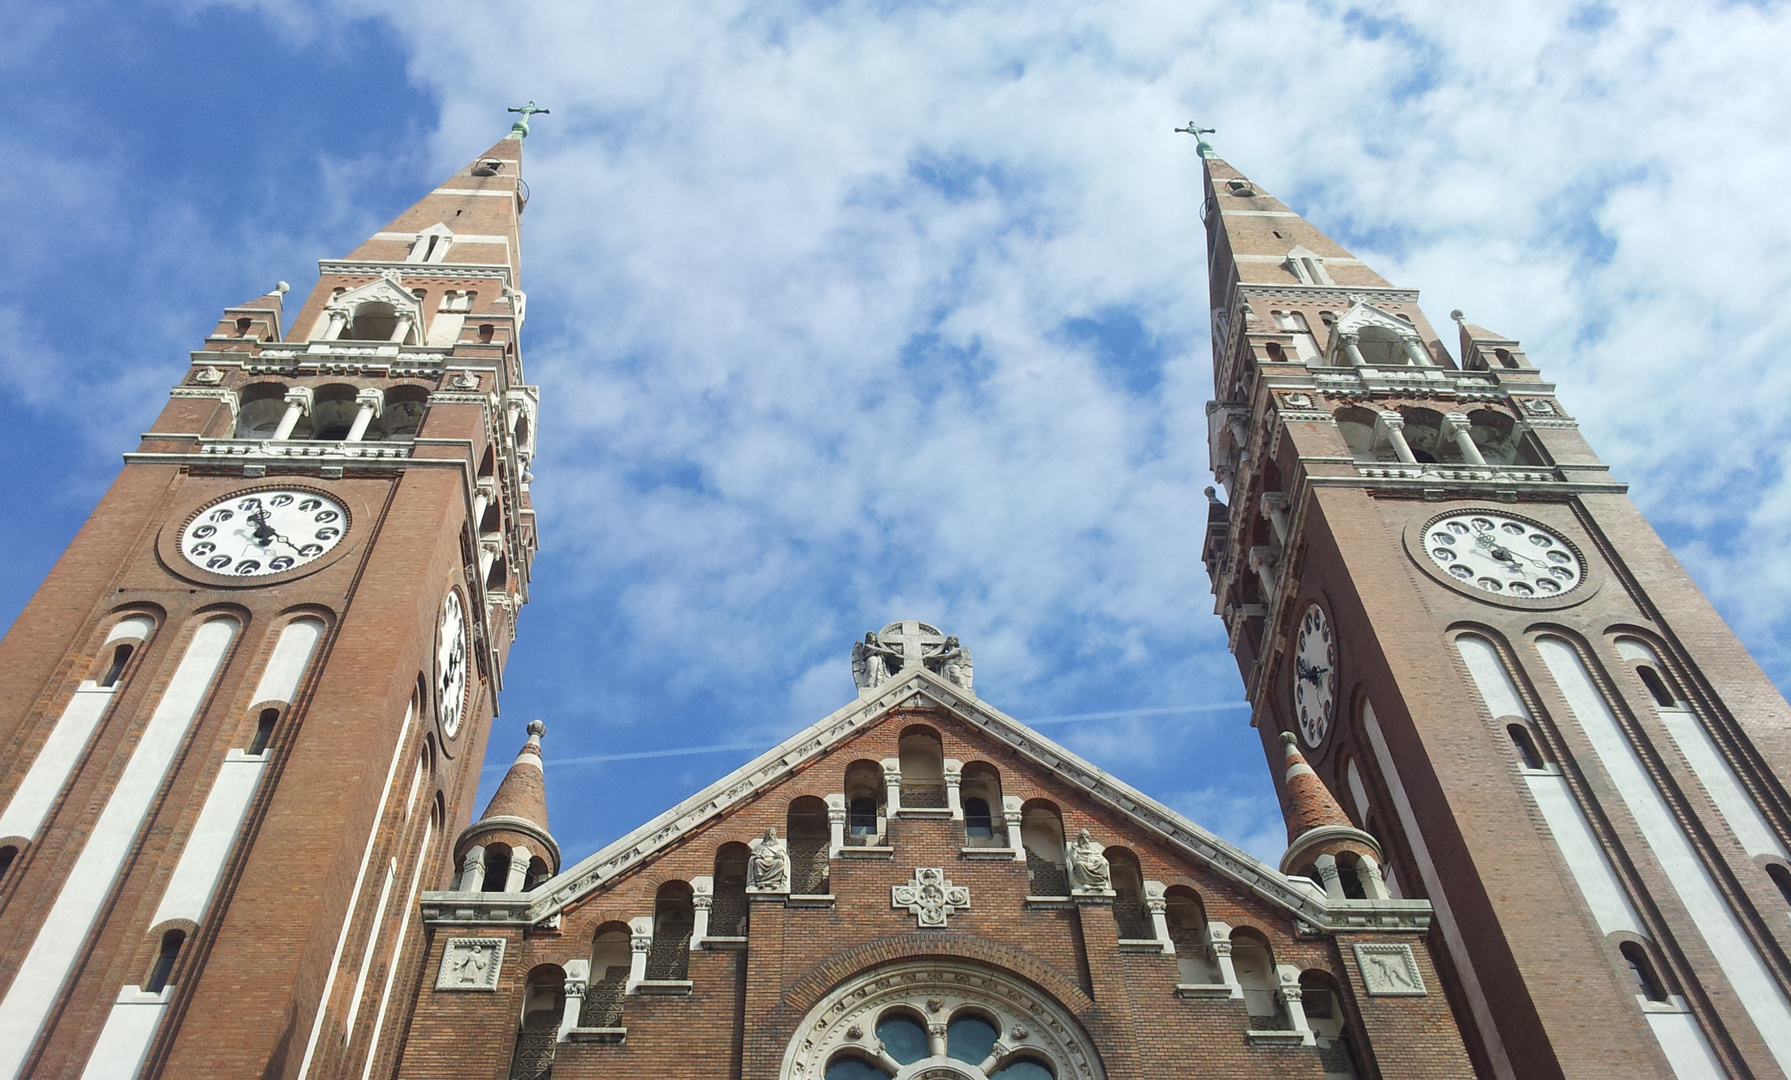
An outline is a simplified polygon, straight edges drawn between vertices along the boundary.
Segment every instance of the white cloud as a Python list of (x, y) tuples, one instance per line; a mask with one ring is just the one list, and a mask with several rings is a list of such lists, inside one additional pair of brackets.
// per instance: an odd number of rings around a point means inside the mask
[[(1215, 127), (1222, 154), (1398, 283), (1422, 288), (1434, 323), (1451, 308), (1523, 341), (1599, 449), (1781, 682), (1790, 580), (1784, 362), (1791, 211), (1778, 193), (1790, 159), (1784, 8), (1639, 2), (1616, 6), (1400, 4), (1364, 11), (1325, 3), (742, 4), (565, 5), (532, 8), (344, 1), (335, 11), (385, 21), (409, 48), (409, 75), (441, 101), (432, 147), (438, 173), (457, 167), (503, 130), (501, 107), (532, 97), (552, 107), (528, 142), (525, 283), (533, 296), (526, 359), (545, 396), (536, 489), (545, 545), (509, 684), (514, 714), (589, 718), (555, 733), (568, 753), (631, 738), (700, 745), (706, 726), (777, 734), (845, 699), (848, 642), (891, 617), (929, 617), (972, 646), (984, 695), (1012, 714), (1235, 699), (1238, 692), (1198, 559), (1205, 476), (1203, 403), (1210, 395), (1197, 163), (1191, 140), (1168, 131), (1191, 116)], [(1263, 853), (1280, 846), (1254, 734), (1237, 722), (1213, 737), (1200, 793), (1167, 774), (1152, 789)], [(563, 678), (568, 654), (598, 676), (593, 686)], [(615, 810), (620, 825), (658, 807)]]

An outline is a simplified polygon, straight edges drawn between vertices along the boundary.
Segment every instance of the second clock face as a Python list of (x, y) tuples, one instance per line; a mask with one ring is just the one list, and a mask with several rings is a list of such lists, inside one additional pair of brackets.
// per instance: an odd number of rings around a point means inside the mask
[(437, 715), (444, 736), (451, 740), (457, 737), (464, 712), (467, 682), (467, 625), (464, 606), (458, 592), (450, 590), (444, 603), (438, 632), (437, 655)]
[(199, 511), (183, 530), (180, 541), (181, 554), (194, 565), (220, 575), (255, 577), (279, 573), (317, 560), (340, 543), (348, 527), (348, 514), (337, 501), (308, 490), (264, 489), (236, 493)]
[(1294, 659), (1293, 697), (1299, 730), (1307, 746), (1317, 748), (1331, 729), (1335, 705), (1336, 668), (1336, 645), (1332, 629), (1322, 607), (1311, 603), (1302, 618), (1298, 629)]
[(1584, 567), (1578, 554), (1561, 536), (1529, 522), (1485, 511), (1468, 511), (1440, 517), (1426, 529), (1423, 543), (1430, 561), (1458, 580), (1489, 593), (1522, 599), (1545, 598), (1563, 593), (1578, 586), (1584, 579)]

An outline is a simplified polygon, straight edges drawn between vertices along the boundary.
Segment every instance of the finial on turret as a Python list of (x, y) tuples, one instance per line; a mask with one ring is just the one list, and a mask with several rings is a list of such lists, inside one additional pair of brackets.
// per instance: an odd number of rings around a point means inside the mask
[(1450, 318), (1457, 323), (1461, 323), (1465, 321), (1464, 312), (1458, 308), (1452, 310), (1449, 314)]
[(526, 728), (527, 733), (538, 738), (544, 735), (546, 730), (545, 724), (540, 719), (535, 719), (530, 722)]
[(1197, 126), (1196, 122), (1190, 120), (1186, 127), (1172, 129), (1174, 133), (1187, 133), (1197, 137), (1197, 153), (1204, 158), (1210, 158), (1215, 156), (1215, 152), (1212, 146), (1202, 137), (1206, 134), (1216, 133), (1216, 129)]
[(286, 282), (282, 280), (277, 282), (273, 293), (279, 295), (285, 295), (290, 289), (290, 285)]
[(518, 107), (508, 107), (508, 112), (521, 114), (518, 120), (513, 123), (512, 128), (507, 137), (519, 140), (526, 139), (530, 131), (529, 120), (533, 114), (550, 114), (550, 109), (538, 107), (532, 99), (526, 106)]

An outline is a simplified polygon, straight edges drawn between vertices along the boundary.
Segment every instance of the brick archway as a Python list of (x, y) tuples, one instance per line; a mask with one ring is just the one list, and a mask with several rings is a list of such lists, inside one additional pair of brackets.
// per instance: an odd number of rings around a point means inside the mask
[(797, 1013), (805, 1013), (842, 981), (874, 969), (905, 961), (928, 959), (960, 960), (994, 968), (1033, 984), (1038, 990), (1056, 1000), (1076, 1018), (1086, 1020), (1096, 1005), (1078, 986), (1047, 965), (1021, 951), (975, 935), (952, 933), (917, 933), (879, 939), (841, 951), (817, 964), (785, 993), (783, 1003)]

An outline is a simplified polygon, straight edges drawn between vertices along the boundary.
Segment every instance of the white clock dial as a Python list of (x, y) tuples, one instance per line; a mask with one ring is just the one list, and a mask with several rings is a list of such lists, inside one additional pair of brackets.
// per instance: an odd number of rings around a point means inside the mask
[(252, 577), (279, 573), (317, 560), (341, 542), (348, 528), (348, 516), (341, 504), (325, 496), (303, 490), (261, 489), (234, 494), (201, 510), (184, 528), (180, 542), (181, 554), (195, 566), (223, 575)]
[(1318, 747), (1331, 728), (1335, 706), (1336, 666), (1336, 645), (1332, 629), (1324, 612), (1317, 604), (1310, 604), (1302, 618), (1298, 629), (1294, 659), (1293, 695), (1298, 726), (1307, 747)]
[(1458, 580), (1490, 593), (1523, 599), (1554, 596), (1575, 588), (1584, 580), (1584, 568), (1578, 555), (1560, 536), (1527, 522), (1485, 511), (1469, 511), (1441, 517), (1425, 530), (1424, 549), (1433, 563)]
[(439, 627), (436, 658), (437, 678), (437, 713), (442, 731), (447, 738), (455, 738), (461, 725), (465, 704), (467, 680), (467, 625), (464, 605), (457, 591), (450, 591), (445, 601)]

